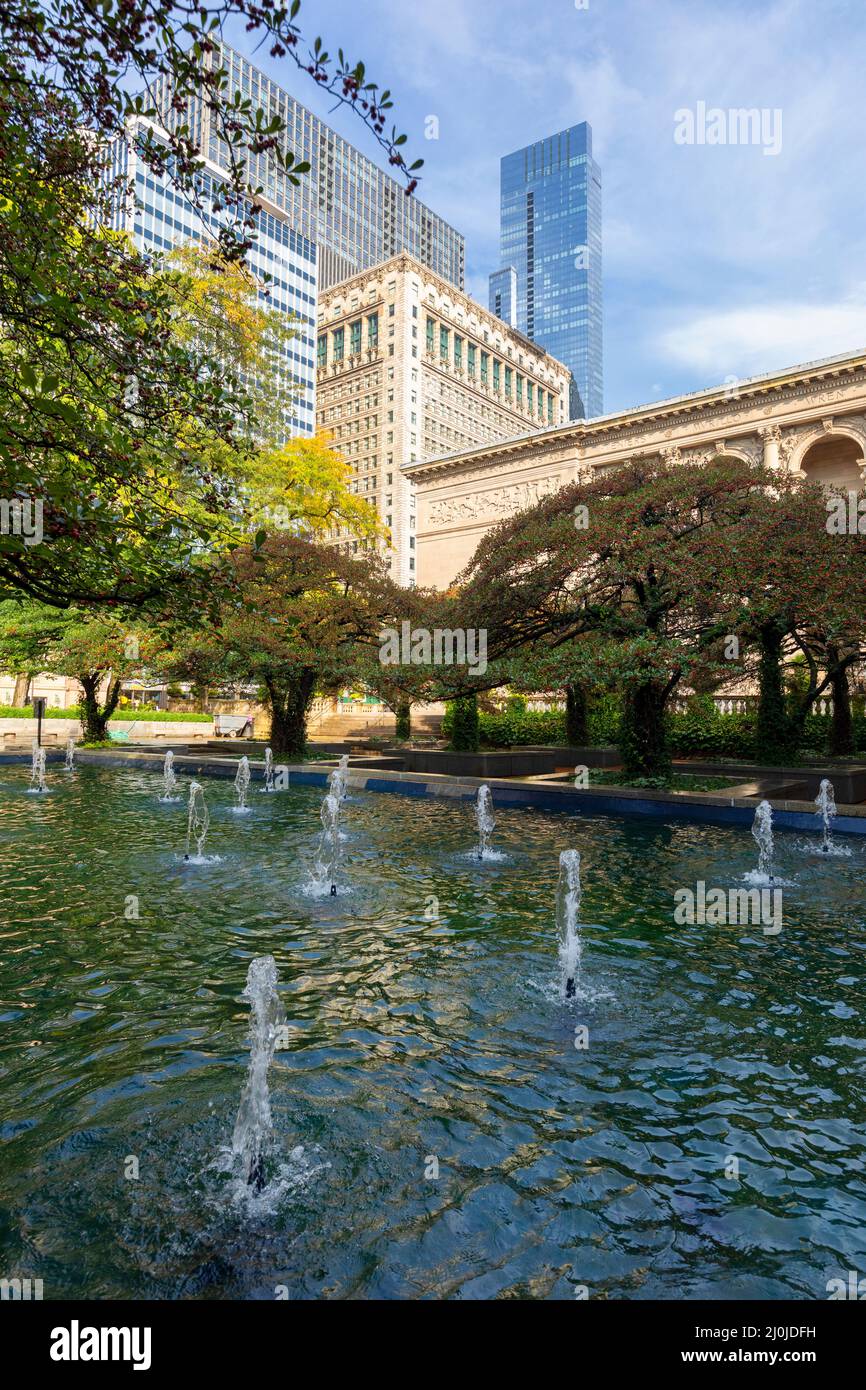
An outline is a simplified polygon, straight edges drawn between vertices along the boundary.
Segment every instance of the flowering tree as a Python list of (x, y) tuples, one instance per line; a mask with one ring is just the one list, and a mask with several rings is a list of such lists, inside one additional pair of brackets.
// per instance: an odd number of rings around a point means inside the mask
[[(853, 750), (848, 672), (866, 658), (866, 537), (858, 533), (837, 535), (828, 526), (828, 494), (822, 487), (785, 476), (774, 479), (774, 486), (757, 499), (748, 526), (740, 527), (719, 587), (718, 603), (728, 605), (727, 621), (756, 655), (760, 695), (757, 728), (757, 748), (765, 761), (783, 761), (796, 753), (807, 717), (821, 696), (833, 695), (832, 754), (850, 754)], [(796, 654), (798, 661), (792, 669), (799, 675), (787, 700), (784, 689), (785, 662)]]
[(595, 670), (618, 682), (624, 692), (622, 755), (627, 774), (651, 779), (669, 775), (670, 763), (665, 731), (665, 711), (671, 695), (695, 664), (727, 628), (716, 596), (729, 559), (728, 543), (747, 521), (769, 478), (763, 471), (727, 459), (709, 467), (674, 466), (651, 460), (628, 464), (588, 483), (573, 484), (498, 526), (485, 537), (461, 578), (463, 621), (488, 627), (488, 646), (494, 658), (544, 645), (546, 662), (552, 660), (549, 649), (567, 645), (574, 676), (560, 666), (561, 685), (580, 684)]

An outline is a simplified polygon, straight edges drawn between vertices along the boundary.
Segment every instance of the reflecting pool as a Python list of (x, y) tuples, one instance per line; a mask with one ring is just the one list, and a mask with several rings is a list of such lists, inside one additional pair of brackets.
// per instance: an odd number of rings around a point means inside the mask
[[(236, 815), (233, 782), (202, 778), (210, 817), (206, 863), (183, 863), (189, 775), (179, 770), (178, 801), (163, 802), (163, 773), (49, 764), (46, 795), (27, 795), (30, 767), (0, 766), (0, 1275), (42, 1278), (45, 1298), (576, 1298), (826, 1298), (827, 1281), (866, 1267), (863, 985), (866, 972), (866, 852), (858, 839), (843, 836), (850, 855), (819, 856), (820, 835), (776, 833), (776, 864), (785, 883), (782, 931), (675, 923), (674, 891), (697, 884), (739, 887), (756, 862), (749, 826), (735, 829), (505, 809), (494, 801), (496, 856), (479, 860), (474, 803), (351, 792), (342, 805), (341, 888), (336, 898), (305, 892), (315, 863), (323, 789), (302, 787), (262, 796), (261, 768), (254, 768), (246, 815)], [(277, 964), (286, 1031), (269, 1070), (276, 1166), (260, 1198), (240, 1189), (224, 1162), (247, 1070), (250, 1008), (242, 995), (251, 958), (271, 954)], [(582, 890), (580, 978), (575, 998), (563, 999), (555, 915), (559, 854), (579, 849)]]

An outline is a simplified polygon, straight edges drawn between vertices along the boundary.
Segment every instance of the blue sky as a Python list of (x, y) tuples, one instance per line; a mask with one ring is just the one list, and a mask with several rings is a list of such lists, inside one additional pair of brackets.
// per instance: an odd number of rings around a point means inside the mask
[[(593, 126), (595, 155), (604, 177), (605, 409), (620, 408), (866, 345), (866, 123), (863, 113), (866, 60), (866, 2), (859, 0), (592, 0), (507, 0), (303, 0), (300, 17), (306, 33), (365, 61), (369, 75), (395, 94), (395, 123), (408, 134), (411, 155), (426, 159), (418, 196), (467, 236), (467, 290), (486, 305), (488, 272), (498, 266), (499, 156), (586, 118)], [(706, 107), (781, 110), (781, 150), (767, 156), (760, 145), (683, 145), (675, 142), (675, 111)], [(235, 28), (225, 36), (360, 148), (377, 158), (376, 144), (349, 111), (329, 112), (329, 103), (294, 66), (254, 54), (251, 37)], [(425, 119), (439, 117), (439, 140), (425, 140)]]

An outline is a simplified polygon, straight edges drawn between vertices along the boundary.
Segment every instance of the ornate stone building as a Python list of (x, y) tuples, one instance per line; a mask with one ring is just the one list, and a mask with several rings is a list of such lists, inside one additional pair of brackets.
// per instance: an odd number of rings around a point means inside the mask
[[(556, 425), (568, 419), (570, 373), (565, 366), (406, 252), (320, 292), (317, 382), (317, 421), (353, 469), (352, 489), (372, 504), (393, 538), (389, 559), (392, 576), (405, 586), (417, 583), (416, 520), (413, 491), (405, 476), (405, 466), (443, 452), (503, 439), (540, 425)], [(334, 533), (332, 540), (359, 545)]]
[(406, 465), (403, 471), (416, 488), (418, 584), (446, 587), (470, 559), (482, 535), (497, 522), (572, 481), (635, 459), (652, 457), (704, 464), (725, 456), (764, 463), (827, 484), (857, 489), (866, 482), (866, 349), (709, 389), (614, 414), (526, 433), (513, 438)]

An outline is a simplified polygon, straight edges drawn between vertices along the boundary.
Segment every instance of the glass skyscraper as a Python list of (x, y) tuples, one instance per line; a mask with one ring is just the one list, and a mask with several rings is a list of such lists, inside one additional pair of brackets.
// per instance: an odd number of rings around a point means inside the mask
[[(284, 123), (283, 141), (286, 149), (312, 166), (295, 186), (279, 169), (275, 160), (267, 153), (248, 157), (249, 182), (262, 188), (261, 200), (283, 214), (291, 227), (318, 248), (319, 286), (324, 289), (405, 250), (460, 289), (465, 285), (465, 246), (463, 236), (416, 198), (406, 194), (404, 186), (352, 146), (241, 55), (222, 44), (203, 60), (213, 67), (224, 66), (229, 74), (228, 91), (239, 92), (269, 116), (279, 115)], [(227, 151), (205, 103), (197, 97), (180, 112), (172, 111), (170, 87), (161, 78), (154, 86), (154, 103), (165, 125), (189, 123), (191, 133), (210, 162), (221, 168), (227, 168)]]
[[(294, 398), (291, 418), (286, 419), (286, 435), (312, 434), (315, 429), (315, 352), (318, 305), (316, 247), (288, 225), (286, 218), (264, 208), (256, 217), (256, 236), (245, 261), (260, 285), (259, 296), (264, 306), (287, 315), (294, 333), (279, 364), (280, 373)], [(166, 252), (189, 241), (205, 244), (217, 238), (221, 217), (210, 212), (211, 190), (221, 181), (219, 168), (198, 176), (203, 210), (197, 210), (167, 175), (156, 175), (139, 156), (136, 147), (136, 126), (130, 125), (128, 141), (116, 140), (110, 148), (110, 175), (120, 175), (133, 188), (133, 197), (115, 209), (114, 226), (129, 231), (142, 252)]]
[[(501, 159), (501, 218), (500, 251), (502, 269), (490, 276), (489, 308), (569, 367), (574, 379), (571, 406), (572, 418), (603, 414), (601, 176), (592, 154), (592, 129), (586, 121), (509, 154)], [(513, 280), (508, 272), (516, 272), (516, 297)]]
[[(262, 209), (256, 220), (256, 238), (246, 258), (252, 272), (271, 276), (262, 294), (269, 306), (290, 314), (296, 335), (288, 351), (284, 370), (292, 379), (297, 396), (289, 433), (312, 433), (315, 426), (315, 357), (319, 291), (406, 250), (460, 290), (464, 285), (465, 249), (463, 236), (414, 197), (406, 194), (404, 186), (349, 144), (246, 59), (224, 44), (201, 61), (228, 69), (228, 93), (238, 92), (270, 116), (278, 114), (284, 123), (283, 142), (296, 158), (312, 166), (294, 185), (269, 153), (248, 157), (248, 182), (262, 190), (256, 199)], [(198, 213), (167, 176), (155, 176), (136, 153), (134, 123), (127, 141), (116, 141), (111, 150), (112, 172), (122, 172), (134, 185), (134, 203), (118, 209), (115, 225), (127, 227), (143, 250), (165, 251), (187, 240), (204, 240), (218, 229), (218, 217), (207, 211), (210, 199), (203, 197), (204, 214)], [(149, 96), (165, 130), (186, 124), (204, 159), (206, 169), (199, 177), (202, 194), (228, 177), (229, 153), (205, 100), (195, 95), (178, 110), (173, 107), (171, 86), (159, 78)]]

